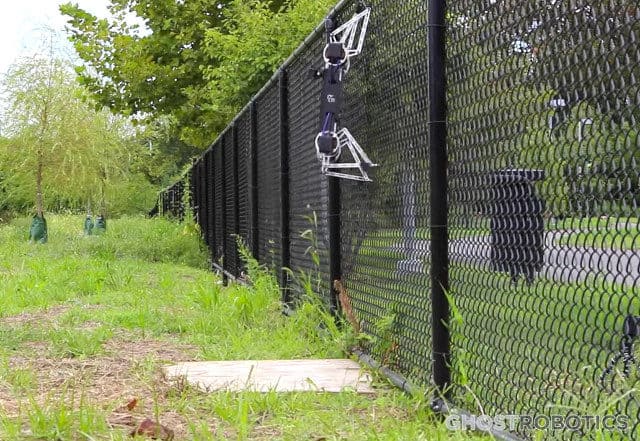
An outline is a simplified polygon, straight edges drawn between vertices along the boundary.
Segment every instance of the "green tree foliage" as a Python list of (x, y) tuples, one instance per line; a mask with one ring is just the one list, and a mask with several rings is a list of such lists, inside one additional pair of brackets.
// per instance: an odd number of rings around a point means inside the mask
[[(238, 104), (256, 91), (264, 80), (318, 22), (333, 2), (302, 0), (252, 2), (192, 0), (188, 1), (162, 0), (152, 2), (137, 0), (111, 0), (112, 19), (99, 19), (71, 3), (61, 6), (61, 12), (68, 17), (69, 36), (85, 65), (77, 70), (81, 80), (101, 104), (119, 113), (149, 120), (168, 116), (174, 132), (188, 145), (204, 148), (225, 125)], [(227, 72), (240, 73), (232, 66), (242, 64), (238, 86), (232, 77), (221, 80), (221, 76)], [(127, 21), (131, 14), (141, 19), (146, 28), (141, 30)], [(258, 66), (257, 73), (247, 74)]]
[[(61, 6), (61, 12), (69, 17), (70, 38), (85, 66), (77, 69), (81, 80), (97, 98), (100, 103), (120, 113), (147, 116), (174, 115), (181, 125), (193, 125), (205, 120), (201, 107), (189, 99), (190, 94), (197, 94), (205, 84), (200, 68), (211, 63), (201, 49), (205, 30), (220, 24), (220, 14), (225, 2), (198, 0), (179, 3), (171, 0), (149, 2), (133, 0), (112, 0), (110, 10), (114, 16), (113, 20), (100, 19), (70, 3)], [(128, 24), (127, 17), (132, 14), (140, 18), (148, 30), (142, 32), (134, 25)]]
[(248, 1), (233, 0), (223, 14), (223, 26), (210, 29), (206, 32), (204, 49), (214, 62), (203, 69), (204, 76), (208, 82), (205, 91), (206, 95), (205, 102), (209, 104), (209, 109), (219, 125), (215, 131), (220, 131), (226, 124), (268, 80), (278, 67), (301, 43), (304, 38), (319, 24), (335, 1), (331, 0), (288, 0), (279, 11), (275, 12), (271, 3), (265, 1), (255, 0)]
[(173, 129), (175, 122), (172, 118), (163, 116), (155, 119), (146, 124), (137, 127), (136, 140), (143, 154), (139, 155), (134, 166), (135, 171), (146, 177), (148, 181), (157, 186), (163, 188), (173, 183), (182, 172), (184, 164), (189, 164), (193, 152), (193, 148), (177, 137)]
[[(62, 62), (34, 57), (22, 60), (11, 67), (2, 84), (7, 106), (2, 119), (3, 132), (6, 137), (0, 145), (0, 174), (3, 178), (2, 204), (19, 211), (30, 210), (35, 205), (39, 215), (46, 209), (79, 208), (90, 204), (94, 210), (108, 211), (107, 198), (112, 189), (134, 180), (141, 186), (128, 194), (138, 194), (139, 198), (152, 197), (152, 187), (134, 175), (132, 168), (137, 154), (136, 147), (130, 140), (133, 134), (132, 128), (126, 119), (114, 115), (106, 109), (97, 110), (87, 91), (76, 82), (73, 73), (68, 71)], [(118, 193), (118, 198), (126, 198), (127, 193)], [(151, 203), (149, 199), (143, 206), (148, 207)]]

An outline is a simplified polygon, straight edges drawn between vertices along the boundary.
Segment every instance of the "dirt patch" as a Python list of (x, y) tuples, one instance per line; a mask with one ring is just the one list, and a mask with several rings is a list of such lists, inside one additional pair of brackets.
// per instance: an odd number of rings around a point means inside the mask
[(268, 416), (263, 416), (258, 419), (256, 427), (252, 430), (251, 435), (251, 439), (258, 441), (270, 440), (278, 438), (282, 438), (283, 433), (281, 428), (277, 426), (273, 426), (269, 425)]
[[(169, 408), (170, 385), (162, 379), (160, 369), (162, 365), (196, 360), (197, 348), (175, 342), (166, 342), (142, 338), (129, 332), (118, 331), (113, 338), (104, 344), (105, 355), (86, 359), (40, 357), (45, 351), (34, 350), (31, 356), (20, 355), (9, 358), (9, 370), (25, 370), (34, 374), (36, 385), (28, 390), (29, 399), (5, 380), (0, 382), (0, 408), (7, 417), (18, 417), (21, 408), (28, 408), (30, 398), (39, 404), (67, 403), (72, 393), (75, 406), (82, 400), (111, 414), (108, 419), (114, 430), (120, 430), (129, 433), (144, 419), (158, 416), (161, 423), (175, 432), (175, 440), (188, 439), (188, 423), (184, 416)], [(35, 317), (24, 313), (20, 318), (12, 317), (12, 323), (27, 323)], [(118, 409), (135, 398), (137, 400), (135, 408), (124, 413)], [(212, 427), (217, 425), (217, 421), (210, 421)], [(196, 414), (194, 418), (202, 418)]]
[(25, 312), (15, 315), (0, 318), (0, 324), (15, 327), (28, 325), (32, 326), (36, 325), (41, 326), (54, 322), (58, 317), (70, 309), (71, 307), (67, 305), (57, 305), (46, 309), (32, 312)]
[(93, 331), (103, 326), (103, 323), (95, 321), (85, 321), (85, 322), (78, 324), (75, 328), (80, 330), (89, 331)]
[[(40, 326), (38, 327), (48, 326), (55, 323), (62, 315), (72, 309), (74, 305), (60, 304), (45, 309), (34, 311), (23, 312), (19, 314), (4, 317), (0, 317), (0, 325), (5, 325), (10, 327), (31, 326)], [(89, 311), (102, 309), (102, 305), (83, 305), (81, 309)], [(91, 327), (91, 324), (86, 325)]]
[(15, 398), (14, 393), (11, 388), (8, 384), (0, 384), (0, 412), (7, 415), (16, 415), (19, 411), (19, 403)]

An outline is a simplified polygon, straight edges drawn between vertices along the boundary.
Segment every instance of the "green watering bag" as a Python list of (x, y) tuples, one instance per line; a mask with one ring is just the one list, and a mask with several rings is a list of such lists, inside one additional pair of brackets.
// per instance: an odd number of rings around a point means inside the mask
[(30, 241), (42, 243), (42, 244), (46, 243), (48, 239), (47, 224), (45, 218), (34, 215), (30, 229), (29, 238)]
[(106, 220), (103, 216), (100, 215), (96, 217), (95, 224), (93, 231), (96, 234), (102, 234), (107, 231), (106, 230), (107, 227)]
[(92, 231), (94, 227), (94, 223), (90, 215), (87, 215), (84, 222), (84, 234), (87, 235), (92, 235)]

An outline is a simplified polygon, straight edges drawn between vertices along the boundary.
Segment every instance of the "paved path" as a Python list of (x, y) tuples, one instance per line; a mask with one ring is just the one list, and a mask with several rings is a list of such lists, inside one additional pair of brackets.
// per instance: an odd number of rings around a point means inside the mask
[[(568, 282), (583, 281), (588, 278), (593, 277), (629, 287), (640, 292), (640, 250), (617, 250), (604, 248), (558, 245), (559, 238), (570, 233), (565, 231), (547, 231), (545, 235), (544, 264), (539, 276), (559, 282)], [(453, 262), (469, 263), (490, 271), (490, 259), (491, 239), (489, 235), (450, 240), (449, 246), (450, 258)], [(429, 253), (429, 242), (420, 240), (413, 242), (413, 248), (417, 257), (427, 257)]]

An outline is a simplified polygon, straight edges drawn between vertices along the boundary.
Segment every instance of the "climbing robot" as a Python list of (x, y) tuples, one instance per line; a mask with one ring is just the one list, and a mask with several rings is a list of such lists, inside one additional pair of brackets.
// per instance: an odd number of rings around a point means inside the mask
[[(368, 175), (369, 169), (377, 165), (372, 162), (346, 127), (339, 127), (339, 115), (341, 110), (343, 94), (343, 81), (350, 67), (351, 58), (360, 54), (364, 45), (371, 9), (360, 3), (354, 16), (348, 21), (337, 27), (332, 19), (326, 19), (325, 24), (327, 39), (323, 52), (324, 65), (322, 69), (314, 72), (316, 76), (323, 79), (323, 85), (321, 99), (321, 115), (322, 119), (321, 128), (315, 139), (315, 145), (318, 158), (321, 162), (321, 171), (324, 175), (360, 181), (371, 181)], [(353, 162), (338, 162), (344, 150), (349, 151)]]

